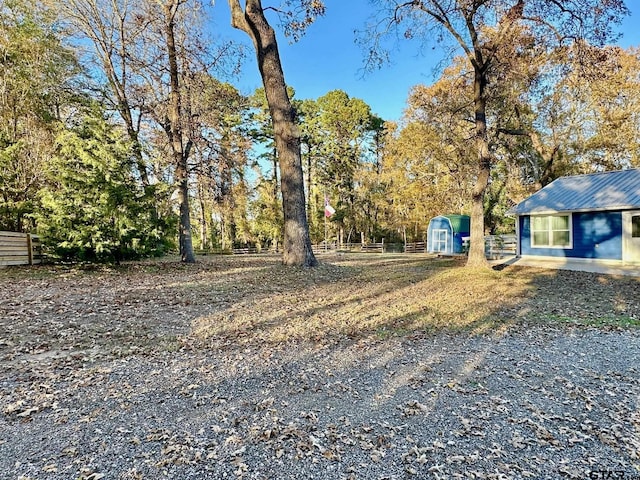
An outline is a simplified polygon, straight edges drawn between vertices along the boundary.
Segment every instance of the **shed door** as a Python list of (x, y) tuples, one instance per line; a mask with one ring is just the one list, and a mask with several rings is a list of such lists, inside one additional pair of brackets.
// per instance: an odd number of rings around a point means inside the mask
[(447, 253), (448, 241), (448, 230), (444, 229), (432, 229), (432, 236), (431, 240), (432, 242), (432, 246), (431, 250), (434, 252), (440, 252)]
[(630, 212), (623, 212), (623, 261), (630, 263), (640, 263), (640, 211), (634, 211)]

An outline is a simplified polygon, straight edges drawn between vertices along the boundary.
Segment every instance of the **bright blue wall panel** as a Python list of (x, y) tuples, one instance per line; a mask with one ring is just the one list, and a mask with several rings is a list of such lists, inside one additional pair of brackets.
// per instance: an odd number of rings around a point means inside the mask
[(572, 249), (552, 248), (531, 248), (530, 216), (520, 216), (520, 237), (521, 255), (531, 255), (580, 258), (622, 260), (622, 215), (620, 211), (611, 212), (572, 213), (573, 243)]
[(465, 236), (469, 236), (469, 233), (465, 233), (463, 234), (459, 233), (455, 233), (453, 237), (453, 249), (454, 253), (462, 253), (463, 251), (463, 241), (462, 237)]

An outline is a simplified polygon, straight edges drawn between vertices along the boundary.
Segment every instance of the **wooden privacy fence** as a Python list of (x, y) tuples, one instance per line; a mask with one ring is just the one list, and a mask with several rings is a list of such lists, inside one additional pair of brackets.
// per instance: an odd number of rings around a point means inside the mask
[(38, 236), (30, 234), (12, 232), (0, 231), (0, 266), (15, 265), (30, 265), (42, 263), (42, 245)]

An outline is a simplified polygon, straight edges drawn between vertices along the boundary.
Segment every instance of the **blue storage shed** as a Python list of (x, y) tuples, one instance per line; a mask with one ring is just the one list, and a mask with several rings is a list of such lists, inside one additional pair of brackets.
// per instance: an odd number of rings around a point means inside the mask
[(516, 231), (518, 240), (517, 255), (524, 257), (560, 257), (593, 261), (604, 261), (636, 264), (640, 262), (640, 169), (626, 170), (564, 177), (557, 179), (511, 209), (508, 213), (516, 216)]
[(464, 240), (470, 236), (470, 217), (467, 215), (443, 215), (432, 218), (429, 223), (427, 233), (427, 238), (428, 252), (433, 253), (456, 254), (463, 253), (463, 249)]

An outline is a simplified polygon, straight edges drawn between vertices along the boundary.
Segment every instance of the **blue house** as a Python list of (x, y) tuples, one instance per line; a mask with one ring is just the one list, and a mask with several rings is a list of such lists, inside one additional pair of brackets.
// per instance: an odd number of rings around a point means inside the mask
[(591, 261), (607, 261), (633, 264), (640, 263), (640, 169), (625, 170), (565, 177), (557, 179), (511, 209), (506, 213), (516, 215), (517, 255), (524, 257), (529, 256), (580, 259)]
[(454, 254), (463, 253), (463, 247), (464, 239), (470, 236), (470, 217), (466, 215), (446, 215), (432, 218), (429, 223), (427, 233), (427, 244), (429, 253), (433, 253)]

